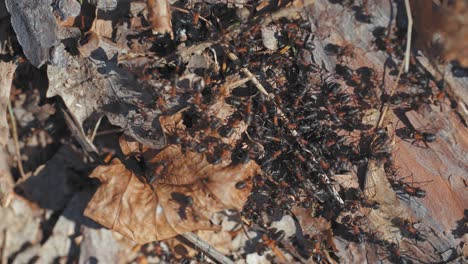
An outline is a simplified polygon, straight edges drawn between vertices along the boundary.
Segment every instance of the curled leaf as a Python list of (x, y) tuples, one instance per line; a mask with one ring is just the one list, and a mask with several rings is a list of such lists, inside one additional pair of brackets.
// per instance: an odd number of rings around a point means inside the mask
[[(223, 163), (216, 165), (209, 164), (202, 154), (188, 151), (183, 153), (179, 147), (170, 145), (152, 158), (146, 157), (149, 164), (165, 164), (165, 167), (151, 184), (140, 178), (133, 172), (129, 170), (118, 160), (114, 159), (110, 165), (97, 167), (90, 176), (99, 179), (102, 184), (86, 208), (85, 215), (89, 217), (106, 227), (114, 230), (139, 243), (147, 243), (152, 241), (166, 239), (189, 231), (220, 229), (210, 222), (210, 218), (216, 212), (228, 209), (241, 209), (246, 201), (252, 187), (251, 179), (259, 171), (259, 167), (253, 160), (246, 164), (235, 165)], [(238, 182), (246, 182), (243, 188), (235, 187)], [(148, 156), (155, 155), (150, 150), (142, 154)]]

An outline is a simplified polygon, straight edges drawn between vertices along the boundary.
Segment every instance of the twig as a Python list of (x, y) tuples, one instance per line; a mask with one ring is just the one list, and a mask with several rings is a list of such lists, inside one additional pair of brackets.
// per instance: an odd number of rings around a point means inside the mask
[[(172, 6), (171, 5), (171, 9), (174, 10), (187, 14), (188, 14), (192, 13), (188, 10), (183, 8)], [(212, 25), (212, 23), (208, 20), (202, 16), (199, 16), (199, 20), (200, 19), (206, 23), (211, 27)]]
[(190, 232), (182, 234), (182, 236), (205, 253), (219, 263), (224, 264), (231, 264), (235, 263), (232, 260), (225, 256), (220, 252), (192, 232)]
[(409, 68), (410, 60), (410, 53), (412, 37), (412, 30), (413, 22), (411, 10), (409, 0), (405, 0), (405, 4), (408, 22), (407, 35), (407, 39), (405, 55), (404, 62), (405, 68), (405, 72), (408, 72)]
[(90, 137), (90, 141), (93, 142), (95, 138), (100, 125), (103, 118), (103, 116), (101, 116), (96, 123), (95, 128), (94, 128), (92, 133)]
[[(400, 68), (395, 82), (390, 91), (389, 97), (393, 96), (394, 93), (402, 74), (404, 68), (405, 72), (408, 72), (409, 68), (411, 48), (411, 38), (413, 21), (412, 19), (411, 10), (409, 2), (409, 0), (405, 0), (405, 5), (407, 12), (408, 23), (407, 36), (406, 50), (405, 53), (404, 61)], [(377, 130), (382, 124), (385, 116), (387, 111), (388, 111), (389, 105), (384, 103), (382, 106), (381, 111), (378, 122), (376, 128)]]
[(8, 109), (11, 121), (11, 125), (12, 135), (14, 142), (15, 146), (15, 150), (17, 158), (17, 165), (22, 179), (25, 179), (25, 175), (21, 159), (21, 154), (19, 144), (17, 128), (16, 121), (12, 107), (10, 101), (8, 104)]
[[(380, 128), (382, 124), (387, 111), (388, 111), (389, 105), (390, 104), (383, 103), (380, 114), (378, 122), (376, 126), (376, 129)], [(393, 96), (394, 93), (401, 77), (402, 72), (403, 72), (404, 65), (403, 63), (400, 67), (396, 80), (392, 87), (390, 91), (389, 97)]]
[[(251, 78), (251, 79), (253, 83), (257, 88), (257, 89), (268, 97), (273, 97), (273, 95), (269, 94), (264, 87), (258, 80), (247, 68), (243, 67), (242, 66), (241, 70), (247, 77)], [(225, 50), (225, 51), (228, 56), (232, 61), (237, 62), (239, 61), (239, 59), (234, 53), (230, 52), (227, 50)]]
[(229, 84), (228, 85), (228, 89), (231, 90), (236, 88), (246, 83), (251, 80), (252, 80), (252, 75), (251, 77), (247, 77), (239, 80), (237, 80)]
[(68, 113), (65, 109), (61, 109), (65, 120), (71, 132), (74, 137), (87, 153), (94, 159), (95, 159), (97, 155), (95, 154), (99, 153), (99, 152), (95, 145), (91, 142), (89, 140), (86, 136), (81, 126), (77, 125), (77, 122), (72, 115)]

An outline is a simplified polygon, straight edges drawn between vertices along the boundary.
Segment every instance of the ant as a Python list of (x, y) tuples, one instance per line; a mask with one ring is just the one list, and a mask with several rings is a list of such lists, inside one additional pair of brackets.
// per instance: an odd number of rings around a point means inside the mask
[(388, 178), (389, 181), (393, 188), (399, 190), (408, 195), (411, 196), (420, 198), (424, 198), (426, 195), (426, 191), (421, 188), (413, 186), (405, 182), (401, 179), (395, 180), (391, 178)]
[(261, 236), (262, 242), (261, 242), (256, 246), (257, 254), (262, 255), (264, 254), (268, 247), (269, 248), (273, 251), (273, 252), (280, 260), (280, 262), (285, 262), (286, 260), (285, 256), (284, 255), (281, 251), (278, 246), (278, 244), (285, 236), (285, 232), (281, 230), (277, 232), (276, 233), (276, 229), (272, 229), (265, 233)]
[(426, 132), (424, 132), (414, 131), (410, 133), (409, 136), (412, 139), (414, 139), (413, 144), (417, 142), (421, 142), (421, 141), (428, 147), (430, 147), (426, 144), (429, 143), (434, 142), (436, 139), (437, 138), (435, 134)]
[(420, 222), (414, 222), (407, 219), (402, 219), (398, 217), (393, 220), (393, 221), (400, 229), (402, 233), (402, 235), (409, 238), (414, 239), (417, 241), (423, 241), (426, 239), (425, 238), (421, 233), (414, 225)]
[(367, 1), (364, 1), (363, 5), (359, 6), (353, 6), (352, 9), (355, 13), (355, 19), (360, 22), (363, 23), (369, 24), (371, 23), (372, 15), (370, 15), (367, 9)]
[(388, 257), (391, 262), (404, 264), (408, 263), (408, 260), (404, 257), (403, 256), (404, 252), (400, 250), (399, 244), (393, 242), (388, 246), (390, 255)]
[(159, 162), (152, 168), (148, 170), (147, 171), (146, 179), (147, 179), (148, 184), (152, 184), (155, 180), (161, 177), (165, 172), (167, 168), (167, 164), (164, 160), (163, 162)]
[(325, 54), (329, 56), (336, 56), (338, 60), (338, 61), (342, 62), (343, 61), (342, 57), (354, 57), (353, 48), (352, 44), (347, 44), (343, 46), (340, 46), (335, 44), (329, 43), (324, 48)]
[(351, 228), (351, 233), (352, 231), (354, 241), (359, 244), (363, 242), (364, 233), (362, 229), (360, 227), (361, 223), (359, 223), (364, 217), (362, 216), (360, 217), (351, 217), (347, 223)]
[(317, 263), (321, 263), (324, 258), (325, 258), (325, 254), (322, 250), (322, 240), (321, 236), (314, 236), (312, 240), (313, 247), (312, 252), (312, 259)]
[[(430, 149), (429, 143), (435, 142), (437, 139), (437, 135), (434, 133), (426, 132), (422, 132), (414, 129), (404, 128), (400, 128), (402, 129), (398, 129), (398, 134), (404, 141), (411, 142), (411, 145), (415, 145), (417, 147), (428, 149)], [(420, 145), (421, 141), (425, 145), (423, 146)]]
[(218, 130), (218, 133), (223, 137), (224, 137), (228, 138), (232, 136), (235, 131), (235, 129), (239, 127), (239, 126), (242, 121), (242, 117), (238, 116), (233, 116), (228, 122), (228, 124), (220, 127)]

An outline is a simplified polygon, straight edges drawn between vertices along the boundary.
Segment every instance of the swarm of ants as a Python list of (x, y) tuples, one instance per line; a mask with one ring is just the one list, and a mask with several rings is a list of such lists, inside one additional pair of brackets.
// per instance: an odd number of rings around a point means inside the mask
[[(433, 103), (438, 97), (428, 86), (429, 76), (422, 68), (415, 65), (400, 79), (400, 83), (412, 83), (413, 93), (400, 92), (390, 95), (384, 93), (377, 80), (378, 71), (370, 67), (351, 68), (345, 61), (353, 57), (353, 45), (342, 46), (329, 42), (324, 48), (326, 55), (336, 58), (338, 62), (333, 72), (327, 72), (308, 58), (315, 47), (312, 43), (314, 36), (307, 21), (294, 21), (282, 20), (275, 24), (279, 30), (276, 34), (279, 50), (265, 52), (262, 44), (262, 36), (259, 26), (248, 24), (242, 26), (241, 33), (234, 39), (212, 48), (220, 65), (220, 71), (204, 71), (201, 75), (203, 81), (195, 82), (190, 90), (180, 91), (177, 87), (177, 78), (187, 66), (180, 60), (174, 60), (174, 66), (159, 70), (159, 78), (169, 78), (173, 87), (168, 96), (180, 98), (190, 109), (184, 117), (184, 122), (190, 131), (216, 130), (221, 137), (230, 137), (242, 121), (249, 126), (235, 147), (224, 145), (220, 139), (199, 134), (196, 141), (188, 141), (176, 136), (169, 137), (170, 144), (181, 144), (183, 150), (190, 150), (205, 154), (212, 164), (217, 164), (228, 155), (234, 163), (244, 163), (254, 159), (261, 167), (263, 173), (254, 178), (254, 192), (241, 213), (250, 225), (265, 231), (256, 249), (260, 256), (269, 248), (282, 260), (281, 252), (277, 249), (286, 240), (290, 241), (295, 247), (300, 259), (312, 259), (317, 262), (322, 262), (327, 254), (336, 259), (330, 236), (340, 236), (338, 229), (332, 234), (305, 235), (302, 239), (285, 237), (284, 232), (270, 228), (270, 218), (280, 219), (284, 215), (294, 215), (291, 211), (294, 207), (311, 208), (314, 217), (323, 217), (335, 226), (337, 216), (342, 212), (356, 213), (361, 207), (371, 210), (379, 210), (380, 204), (364, 194), (362, 188), (351, 188), (344, 193), (336, 193), (332, 187), (334, 175), (355, 172), (365, 169), (370, 158), (384, 163), (388, 181), (394, 190), (400, 194), (415, 199), (425, 197), (427, 191), (400, 176), (393, 161), (393, 150), (390, 145), (395, 133), (385, 128), (367, 124), (363, 119), (368, 109), (380, 109), (383, 103), (404, 109), (416, 109), (425, 104)], [(219, 84), (224, 82), (226, 77), (239, 71), (247, 67), (263, 85), (270, 96), (260, 91), (250, 82), (233, 90), (231, 96), (224, 101), (238, 110), (226, 120), (221, 120), (204, 112), (219, 92)], [(231, 18), (219, 4), (211, 6), (203, 4), (178, 21), (180, 28), (186, 28), (191, 42), (212, 38), (215, 33), (206, 34), (207, 24), (198, 19), (200, 12), (218, 28), (217, 34), (223, 34), (224, 26)], [(378, 235), (364, 230), (361, 223), (366, 216), (348, 218), (343, 225), (350, 235), (349, 241), (357, 243), (367, 242), (377, 244), (386, 250), (388, 260), (398, 263), (407, 262), (397, 243), (381, 240)], [(400, 34), (393, 34), (384, 28), (374, 30), (375, 48), (401, 58), (403, 49)], [(398, 135), (416, 145), (426, 147), (437, 139), (435, 134), (425, 131), (418, 131), (411, 127), (404, 127)], [(424, 235), (409, 219), (400, 219), (394, 223), (401, 231), (402, 236), (417, 241), (424, 241)], [(372, 18), (363, 7), (355, 7), (356, 20), (367, 24)], [(230, 60), (227, 52), (235, 52), (242, 59)], [(235, 186), (240, 189), (245, 187), (245, 182), (240, 182)], [(395, 66), (391, 75), (397, 75)], [(349, 135), (358, 135), (357, 140)]]

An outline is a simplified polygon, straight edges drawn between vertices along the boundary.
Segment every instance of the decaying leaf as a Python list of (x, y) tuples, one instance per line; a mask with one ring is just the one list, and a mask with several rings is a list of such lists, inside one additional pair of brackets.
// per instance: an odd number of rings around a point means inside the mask
[(6, 6), (11, 15), (11, 20), (13, 28), (17, 35), (18, 40), (21, 45), (26, 56), (33, 66), (40, 67), (49, 59), (50, 50), (57, 42), (57, 24), (51, 8), (49, 0), (39, 0), (35, 1), (23, 0), (6, 0)]
[(147, 2), (149, 13), (149, 20), (151, 23), (153, 34), (163, 34), (168, 33), (173, 39), (173, 35), (171, 19), (171, 10), (170, 5), (168, 0), (147, 0)]
[(296, 206), (291, 211), (298, 220), (301, 227), (304, 233), (309, 235), (314, 236), (321, 233), (331, 229), (331, 223), (322, 217), (313, 217), (311, 214), (312, 210)]
[(10, 62), (6, 62), (0, 61), (0, 147), (4, 147), (7, 142), (9, 134), (9, 128), (7, 118), (7, 108), (10, 98), (10, 91), (12, 83), (13, 76), (17, 67), (15, 63)]
[[(102, 184), (85, 210), (85, 215), (89, 217), (106, 227), (114, 230), (139, 243), (144, 243), (169, 238), (179, 234), (196, 230), (206, 230), (219, 229), (209, 221), (213, 213), (226, 209), (241, 209), (246, 201), (252, 187), (251, 180), (260, 168), (253, 160), (246, 164), (233, 165), (226, 162), (215, 165), (208, 163), (204, 155), (189, 151), (183, 153), (179, 146), (169, 145), (153, 157), (146, 157), (149, 166), (153, 165), (154, 173), (159, 173), (152, 184), (147, 183), (125, 167), (119, 160), (114, 159), (111, 165), (97, 167), (90, 176), (99, 179)], [(236, 184), (242, 181), (246, 183), (244, 188), (236, 188)], [(157, 164), (165, 164), (163, 170), (158, 169)], [(150, 150), (143, 154), (149, 156), (154, 155)]]
[(64, 101), (77, 123), (81, 125), (86, 119), (92, 115), (96, 116), (104, 114), (108, 117), (111, 123), (125, 129), (125, 133), (133, 137), (145, 145), (155, 148), (162, 148), (165, 144), (165, 139), (157, 120), (160, 111), (153, 107), (156, 99), (151, 89), (142, 84), (138, 84), (130, 74), (117, 66), (115, 59), (118, 53), (118, 49), (101, 40), (98, 50), (93, 51), (90, 57), (82, 58), (64, 53), (63, 56), (68, 60), (66, 67), (52, 65), (48, 67), (49, 87), (47, 93), (48, 97), (59, 95)]

